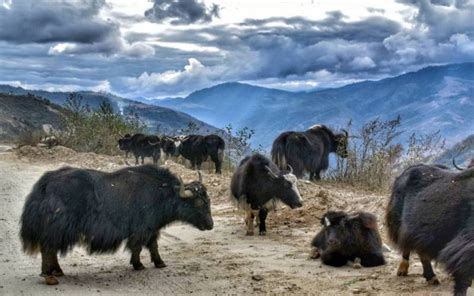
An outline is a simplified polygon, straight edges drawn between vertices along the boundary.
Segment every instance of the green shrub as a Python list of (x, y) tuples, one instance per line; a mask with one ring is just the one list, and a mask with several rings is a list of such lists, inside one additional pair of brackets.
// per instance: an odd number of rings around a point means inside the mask
[(115, 112), (108, 101), (103, 101), (97, 110), (93, 110), (86, 105), (82, 105), (82, 97), (77, 94), (73, 93), (69, 95), (65, 104), (66, 116), (64, 117), (63, 128), (57, 135), (58, 138), (62, 145), (73, 149), (80, 152), (92, 152), (113, 155), (120, 152), (117, 145), (117, 140), (127, 133), (131, 134), (143, 131), (145, 127), (136, 115), (131, 114), (125, 116)]

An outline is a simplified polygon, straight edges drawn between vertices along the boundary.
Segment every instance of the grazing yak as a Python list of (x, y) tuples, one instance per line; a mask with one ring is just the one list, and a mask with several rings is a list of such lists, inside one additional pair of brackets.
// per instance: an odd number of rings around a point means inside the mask
[(221, 174), (221, 169), (222, 165), (225, 146), (224, 140), (220, 137), (216, 135), (209, 135), (205, 136), (199, 135), (190, 135), (182, 138), (181, 143), (179, 150), (180, 155), (189, 160), (192, 164), (192, 168), (200, 170), (202, 162), (206, 161), (209, 156), (215, 164), (215, 171), (217, 174)]
[(280, 169), (286, 169), (289, 165), (294, 169), (294, 173), (298, 178), (302, 178), (305, 172), (308, 172), (310, 180), (319, 180), (321, 171), (326, 170), (329, 164), (329, 153), (333, 152), (342, 157), (347, 157), (348, 132), (344, 130), (342, 134), (334, 134), (332, 130), (323, 125), (316, 125), (303, 132), (288, 131), (281, 134), (274, 140), (271, 152), (273, 162), (278, 165)]
[(160, 142), (160, 138), (156, 136), (152, 135), (146, 135), (138, 133), (131, 136), (128, 134), (123, 137), (123, 138), (118, 140), (119, 149), (126, 152), (125, 158), (128, 158), (128, 153), (131, 152), (133, 153), (136, 161), (135, 164), (138, 165), (138, 159), (141, 158), (141, 163), (144, 164), (144, 157), (152, 157), (154, 164), (157, 164), (160, 158), (161, 148)]
[(149, 165), (122, 169), (112, 173), (67, 167), (45, 173), (34, 186), (26, 201), (21, 218), (21, 228), (20, 233), (24, 252), (31, 254), (41, 253), (42, 258), (41, 273), (45, 276), (47, 284), (58, 284), (56, 276), (62, 276), (63, 272), (58, 262), (58, 252), (64, 255), (78, 244), (85, 244), (90, 254), (113, 252), (126, 240), (126, 246), (131, 252), (131, 263), (136, 271), (145, 268), (140, 261), (140, 253), (143, 247), (147, 247), (156, 268), (166, 267), (159, 254), (157, 240), (161, 228), (175, 221), (180, 221), (191, 224), (201, 230), (210, 230), (214, 227), (207, 190), (202, 183), (197, 181), (185, 184), (167, 169)]
[(265, 156), (258, 154), (244, 158), (234, 173), (231, 182), (231, 193), (234, 199), (241, 208), (245, 209), (246, 213), (247, 235), (254, 235), (254, 227), (253, 225), (254, 217), (258, 215), (259, 223), (259, 235), (266, 235), (266, 226), (265, 221), (269, 210), (274, 207), (273, 203), (277, 200), (281, 201), (292, 209), (302, 207), (302, 199), (298, 190), (296, 177), (291, 172), (281, 170)]
[(365, 267), (371, 267), (386, 264), (382, 252), (382, 241), (378, 229), (376, 217), (372, 214), (365, 212), (358, 212), (350, 214), (340, 211), (328, 211), (321, 219), (321, 223), (324, 227), (312, 240), (313, 253), (312, 258), (317, 258), (321, 257), (322, 262), (327, 265), (338, 267), (346, 265), (348, 261), (358, 262)]
[(450, 171), (447, 167), (438, 165), (421, 165), (410, 166), (395, 180), (386, 214), (386, 220), (389, 236), (402, 253), (402, 259), (397, 274), (405, 277), (408, 273), (410, 252), (417, 252), (423, 267), (423, 275), (430, 284), (440, 284), (432, 269), (431, 261), (435, 260), (443, 264), (448, 272), (454, 277), (455, 284), (454, 289), (455, 295), (465, 295), (474, 277), (474, 166), (461, 172)]

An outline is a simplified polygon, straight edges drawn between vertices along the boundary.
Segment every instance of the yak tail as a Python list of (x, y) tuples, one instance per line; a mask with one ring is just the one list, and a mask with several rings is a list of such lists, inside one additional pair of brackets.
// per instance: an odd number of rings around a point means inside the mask
[(277, 138), (273, 144), (271, 152), (272, 157), (272, 161), (282, 170), (283, 170), (287, 169), (287, 165), (286, 152), (286, 144), (284, 139), (278, 138)]
[(219, 161), (220, 161), (222, 162), (224, 158), (224, 149), (219, 148), (218, 151), (218, 157)]
[(438, 258), (438, 261), (444, 264), (447, 272), (451, 274), (457, 274), (471, 278), (474, 278), (474, 260), (471, 259), (474, 258), (474, 234), (472, 229), (465, 229), (458, 234), (452, 241), (448, 243), (444, 249), (441, 252)]
[(396, 195), (394, 191), (391, 196), (390, 201), (387, 207), (386, 216), (386, 224), (388, 229), (388, 233), (389, 237), (393, 243), (398, 244), (399, 238), (399, 232), (401, 227), (402, 221), (402, 217), (404, 205), (404, 196), (400, 195)]
[(35, 185), (32, 191), (27, 198), (20, 221), (21, 226), (20, 229), (20, 236), (24, 252), (31, 255), (37, 254), (40, 250), (40, 245), (41, 237), (43, 232), (42, 227), (42, 216), (40, 212), (41, 204), (45, 197), (45, 193), (47, 184), (47, 179), (44, 175)]

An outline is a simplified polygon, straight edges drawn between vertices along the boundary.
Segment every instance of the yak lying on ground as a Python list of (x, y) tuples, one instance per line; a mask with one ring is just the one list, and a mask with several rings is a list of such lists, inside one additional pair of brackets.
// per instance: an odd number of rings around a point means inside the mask
[(252, 155), (243, 159), (234, 173), (231, 182), (231, 193), (233, 197), (246, 212), (247, 235), (254, 235), (254, 228), (253, 224), (254, 218), (258, 213), (259, 223), (259, 235), (265, 235), (266, 231), (265, 219), (275, 200), (279, 200), (292, 208), (297, 208), (302, 206), (302, 199), (298, 190), (296, 177), (290, 172), (282, 171), (267, 158), (259, 154)]
[(136, 161), (135, 164), (138, 165), (138, 159), (141, 158), (141, 163), (144, 164), (144, 157), (152, 157), (154, 164), (157, 164), (160, 158), (161, 148), (160, 142), (160, 138), (156, 136), (152, 135), (146, 135), (138, 133), (131, 136), (128, 134), (123, 137), (123, 138), (118, 140), (119, 149), (126, 152), (126, 158), (128, 157), (128, 153), (131, 152), (133, 153)]
[(21, 229), (20, 234), (24, 251), (31, 254), (41, 252), (42, 258), (41, 272), (46, 278), (46, 284), (57, 284), (56, 276), (64, 275), (57, 259), (58, 252), (65, 254), (77, 244), (83, 243), (87, 246), (89, 253), (103, 253), (116, 251), (125, 239), (127, 241), (126, 246), (131, 252), (131, 263), (136, 271), (145, 268), (140, 261), (140, 253), (143, 247), (147, 248), (156, 267), (166, 267), (159, 254), (157, 240), (161, 228), (175, 221), (187, 222), (201, 230), (209, 230), (213, 228), (213, 222), (207, 190), (201, 182), (196, 181), (185, 185), (167, 169), (147, 165), (123, 169), (110, 173), (83, 169), (65, 168), (45, 173), (34, 186), (26, 201), (21, 218)]
[(474, 277), (474, 167), (458, 172), (449, 171), (447, 167), (436, 165), (417, 165), (408, 168), (398, 177), (394, 183), (386, 215), (386, 222), (390, 239), (395, 243), (402, 253), (403, 258), (398, 269), (398, 276), (406, 276), (408, 272), (410, 252), (415, 252), (419, 255), (423, 268), (423, 275), (430, 284), (439, 284), (438, 280), (432, 269), (431, 261), (436, 260), (444, 265), (449, 273), (454, 276), (455, 284), (454, 291), (456, 295), (465, 295)]
[(200, 170), (202, 162), (206, 161), (209, 156), (215, 164), (215, 172), (220, 175), (222, 164), (224, 151), (225, 147), (225, 143), (223, 139), (216, 135), (209, 135), (205, 136), (199, 135), (189, 135), (182, 139), (180, 144), (179, 151), (180, 155), (187, 159), (191, 162), (192, 168)]
[(280, 169), (286, 169), (289, 165), (294, 168), (294, 173), (298, 178), (302, 178), (305, 172), (309, 173), (310, 180), (319, 180), (321, 171), (326, 170), (329, 164), (329, 153), (333, 152), (342, 157), (347, 157), (348, 134), (346, 130), (341, 134), (335, 134), (327, 127), (323, 125), (316, 125), (303, 132), (288, 131), (281, 134), (274, 140), (271, 152), (273, 162), (278, 165)]
[(386, 264), (382, 252), (382, 241), (378, 230), (376, 217), (372, 214), (365, 212), (358, 212), (351, 215), (341, 211), (328, 211), (321, 219), (321, 223), (324, 227), (314, 238), (311, 244), (315, 252), (313, 258), (321, 257), (324, 264), (338, 267), (346, 265), (348, 261), (358, 262), (365, 267), (371, 267)]

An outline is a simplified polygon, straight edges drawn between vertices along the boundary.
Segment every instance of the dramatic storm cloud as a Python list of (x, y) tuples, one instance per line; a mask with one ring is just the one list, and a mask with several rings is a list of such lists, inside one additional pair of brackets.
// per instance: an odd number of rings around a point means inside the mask
[(215, 4), (208, 8), (204, 3), (196, 0), (155, 0), (152, 8), (151, 8), (145, 12), (145, 16), (152, 21), (161, 22), (166, 20), (170, 20), (172, 24), (188, 24), (200, 22), (210, 22), (215, 17), (219, 17), (219, 6)]
[(432, 64), (455, 63), (474, 60), (474, 0), (414, 0), (362, 1), (348, 5), (346, 1), (332, 0), (269, 1), (193, 0), (118, 1), (92, 0), (85, 1), (47, 0), (38, 1), (12, 0), (0, 0), (0, 82), (31, 87), (54, 89), (89, 89), (109, 91), (132, 97), (162, 97), (184, 95), (198, 89), (229, 81), (240, 81), (291, 90), (305, 90), (320, 87), (332, 87), (366, 79), (376, 79), (417, 69)]

